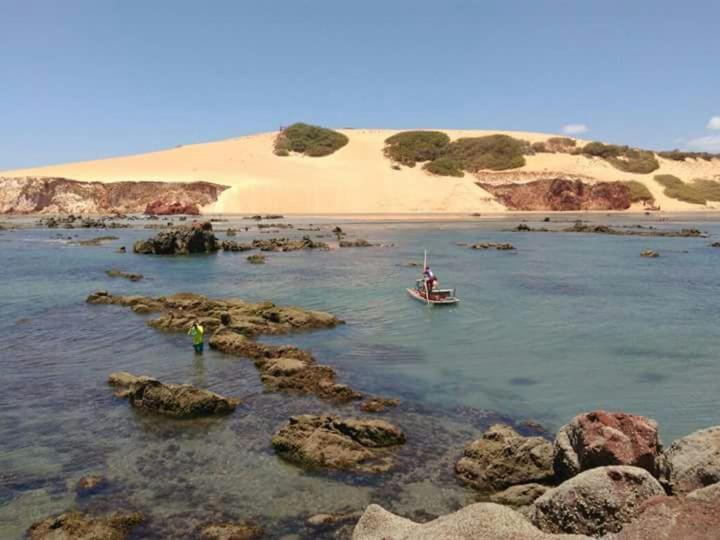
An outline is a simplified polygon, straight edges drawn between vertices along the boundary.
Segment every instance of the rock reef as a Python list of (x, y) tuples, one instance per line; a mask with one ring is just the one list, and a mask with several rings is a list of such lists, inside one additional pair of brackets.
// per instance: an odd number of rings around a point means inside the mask
[(386, 472), (392, 468), (393, 464), (392, 450), (405, 442), (405, 436), (401, 430), (389, 422), (376, 419), (343, 419), (332, 416), (301, 415), (290, 418), (289, 422), (274, 435), (271, 443), (278, 455), (291, 462), (308, 467), (318, 467), (372, 473)]
[(220, 244), (212, 231), (212, 224), (208, 222), (198, 222), (189, 226), (179, 227), (166, 231), (161, 232), (149, 239), (136, 241), (133, 246), (133, 251), (138, 254), (169, 255), (185, 255), (197, 253), (214, 253), (220, 249)]
[(32, 525), (25, 534), (29, 540), (124, 540), (128, 538), (133, 528), (145, 520), (141, 513), (116, 514), (108, 516), (93, 517), (79, 512), (68, 512), (44, 519)]
[(208, 390), (199, 389), (191, 385), (165, 384), (154, 378), (143, 376), (136, 376), (126, 372), (117, 372), (110, 375), (108, 384), (116, 388), (116, 396), (126, 398), (133, 407), (177, 418), (190, 418), (204, 416), (227, 414), (235, 410), (240, 400), (226, 398)]

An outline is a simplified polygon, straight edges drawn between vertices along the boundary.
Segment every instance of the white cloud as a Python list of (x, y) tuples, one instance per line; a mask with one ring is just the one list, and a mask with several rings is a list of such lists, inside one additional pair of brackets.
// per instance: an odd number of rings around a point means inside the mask
[(710, 135), (689, 140), (685, 145), (686, 149), (696, 151), (715, 153), (720, 153), (720, 135)]
[(562, 129), (563, 133), (570, 135), (573, 135), (585, 133), (589, 131), (588, 125), (581, 123), (576, 123), (574, 124), (568, 124), (563, 126)]
[(720, 116), (714, 116), (712, 117), (711, 117), (706, 126), (707, 129), (716, 130), (720, 130)]

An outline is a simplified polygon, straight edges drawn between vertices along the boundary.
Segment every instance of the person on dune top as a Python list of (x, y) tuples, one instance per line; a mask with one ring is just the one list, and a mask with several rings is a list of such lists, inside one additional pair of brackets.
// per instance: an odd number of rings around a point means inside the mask
[(188, 335), (192, 336), (193, 340), (193, 346), (197, 354), (202, 354), (204, 345), (204, 329), (198, 321), (194, 321), (192, 326), (188, 332)]

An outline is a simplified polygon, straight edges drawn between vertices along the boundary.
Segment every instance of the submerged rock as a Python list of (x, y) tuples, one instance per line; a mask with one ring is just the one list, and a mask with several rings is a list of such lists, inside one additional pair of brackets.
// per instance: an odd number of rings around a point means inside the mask
[(95, 238), (84, 240), (80, 240), (73, 242), (81, 246), (89, 247), (92, 246), (99, 246), (105, 243), (105, 242), (117, 240), (120, 238), (116, 236), (101, 236)]
[(371, 397), (366, 400), (360, 405), (360, 409), (365, 412), (375, 413), (384, 412), (388, 409), (396, 407), (401, 403), (398, 399), (377, 397)]
[(640, 255), (643, 257), (651, 258), (655, 258), (659, 257), (659, 253), (655, 251), (651, 250), (643, 250)]
[(264, 264), (266, 260), (265, 256), (260, 254), (254, 254), (256, 255), (251, 255), (247, 257), (247, 261), (251, 263), (252, 264)]
[(329, 514), (323, 513), (310, 516), (304, 523), (309, 527), (318, 530), (332, 529), (348, 523), (356, 522), (362, 516), (362, 512), (358, 511), (358, 512), (337, 513)]
[(248, 251), (254, 249), (252, 245), (248, 244), (241, 243), (234, 241), (225, 240), (220, 243), (220, 246), (223, 251), (234, 252), (241, 252)]
[(80, 478), (75, 487), (76, 494), (79, 496), (86, 496), (94, 493), (102, 489), (107, 486), (107, 479), (100, 475), (88, 475)]
[(243, 522), (235, 523), (227, 522), (223, 523), (208, 524), (201, 527), (199, 534), (200, 540), (258, 540), (264, 536), (264, 532), (263, 528), (255, 524), (248, 522)]
[(110, 269), (106, 270), (106, 274), (110, 277), (118, 277), (126, 279), (135, 282), (142, 280), (145, 277), (141, 274), (125, 272), (117, 269)]
[(78, 512), (68, 512), (53, 517), (49, 517), (32, 525), (26, 533), (28, 540), (124, 540), (129, 537), (132, 529), (145, 519), (141, 513), (116, 514), (109, 516), (94, 517)]
[(708, 485), (720, 482), (720, 426), (717, 426), (697, 431), (677, 440), (665, 451), (661, 469), (661, 480), (666, 484), (673, 494), (685, 494)]
[(140, 254), (169, 255), (186, 255), (196, 253), (216, 253), (220, 247), (217, 239), (212, 231), (212, 225), (209, 221), (201, 223), (194, 223), (190, 226), (178, 227), (168, 231), (164, 231), (149, 239), (135, 242), (133, 248), (134, 252)]
[(240, 400), (226, 398), (208, 390), (199, 389), (191, 385), (164, 384), (154, 378), (143, 376), (136, 376), (126, 372), (118, 372), (111, 374), (107, 383), (119, 389), (115, 394), (119, 397), (127, 398), (132, 406), (170, 416), (181, 418), (226, 414), (234, 411)]
[(466, 446), (463, 456), (455, 466), (456, 475), (461, 482), (483, 491), (492, 491), (504, 489), (512, 485), (547, 481), (553, 477), (552, 460), (553, 448), (550, 442), (540, 437), (523, 437), (508, 426), (496, 424), (486, 431), (481, 438)]
[(657, 423), (653, 420), (645, 417), (624, 413), (598, 410), (576, 416), (558, 431), (554, 446), (554, 470), (559, 478), (566, 479), (591, 468), (612, 465), (629, 465), (644, 468), (654, 476), (658, 475), (658, 462), (662, 447), (659, 439)]
[(260, 240), (256, 239), (252, 241), (252, 247), (262, 251), (283, 252), (310, 249), (329, 250), (329, 245), (323, 242), (314, 241), (308, 236), (304, 236), (298, 240), (293, 240), (286, 238), (273, 238)]
[(497, 250), (513, 250), (516, 248), (512, 244), (508, 243), (502, 243), (487, 242), (483, 243), (479, 243), (473, 244), (469, 248), (476, 250), (482, 250), (489, 249), (493, 248)]
[(494, 503), (477, 503), (468, 506), (452, 514), (443, 516), (427, 523), (419, 524), (405, 518), (394, 515), (375, 504), (368, 506), (353, 532), (352, 540), (529, 540), (579, 540), (583, 539), (590, 540), (588, 536), (543, 533), (530, 523), (519, 513), (509, 508)]
[(405, 436), (399, 428), (382, 420), (346, 419), (330, 416), (299, 415), (291, 417), (288, 423), (276, 433), (272, 439), (272, 444), (278, 455), (291, 462), (308, 467), (318, 467), (372, 473), (386, 472), (394, 466), (392, 450), (405, 442)]
[(594, 536), (617, 532), (626, 524), (639, 514), (642, 504), (652, 497), (666, 494), (659, 482), (645, 470), (637, 467), (623, 466), (610, 466), (596, 468), (583, 472), (560, 485), (548, 491), (533, 503), (532, 522), (545, 532), (583, 534)]

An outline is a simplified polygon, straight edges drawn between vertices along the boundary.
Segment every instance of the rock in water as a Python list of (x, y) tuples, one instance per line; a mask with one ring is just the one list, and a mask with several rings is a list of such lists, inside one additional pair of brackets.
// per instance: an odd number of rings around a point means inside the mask
[(583, 534), (594, 536), (617, 532), (627, 523), (637, 516), (643, 503), (652, 497), (666, 494), (659, 482), (645, 470), (637, 467), (623, 466), (610, 466), (596, 468), (583, 472), (560, 485), (548, 491), (534, 502), (531, 514), (533, 523), (545, 532)]
[(546, 481), (553, 477), (552, 460), (553, 448), (550, 442), (540, 437), (523, 437), (508, 426), (496, 424), (486, 431), (481, 439), (472, 442), (465, 448), (463, 456), (455, 466), (456, 475), (460, 481), (479, 490), (488, 491), (500, 490), (518, 484)]
[(145, 277), (141, 274), (125, 272), (117, 269), (110, 269), (106, 270), (106, 274), (110, 277), (118, 277), (126, 279), (135, 282), (142, 280)]
[(212, 225), (209, 221), (201, 223), (194, 223), (188, 227), (179, 227), (168, 231), (164, 231), (149, 239), (135, 242), (133, 248), (134, 252), (140, 254), (169, 255), (185, 255), (195, 253), (215, 253), (220, 249), (220, 245), (212, 230)]
[(642, 505), (639, 515), (630, 523), (624, 526), (619, 533), (602, 537), (605, 540), (717, 540), (720, 536), (720, 501), (716, 500), (711, 502), (694, 499), (689, 497), (684, 498), (660, 496), (651, 498)]
[(397, 407), (400, 403), (399, 399), (378, 397), (371, 397), (366, 400), (360, 405), (360, 409), (365, 412), (376, 413), (385, 412), (387, 409)]
[(94, 517), (78, 512), (68, 512), (57, 516), (47, 518), (32, 525), (26, 533), (28, 540), (124, 540), (129, 537), (132, 529), (145, 519), (140, 513), (122, 514), (116, 514), (104, 517)]
[(170, 202), (161, 200), (156, 200), (148, 203), (143, 213), (150, 216), (157, 215), (199, 215), (200, 213), (198, 205), (194, 203), (184, 203), (177, 201)]
[(685, 494), (689, 492), (720, 481), (720, 426), (717, 426), (697, 431), (672, 443), (665, 453), (661, 468), (661, 479), (669, 488), (673, 494)]
[(77, 495), (81, 497), (92, 494), (102, 489), (107, 486), (107, 482), (106, 478), (100, 475), (89, 475), (81, 478), (77, 483), (75, 489)]
[(118, 388), (116, 395), (127, 398), (133, 407), (139, 408), (178, 418), (186, 418), (230, 413), (235, 410), (239, 402), (235, 399), (229, 399), (209, 391), (196, 388), (190, 385), (164, 384), (153, 378), (142, 376), (138, 377), (126, 372), (118, 372), (110, 375), (108, 383)]
[(651, 250), (643, 250), (640, 255), (643, 257), (651, 258), (655, 258), (659, 257), (659, 253), (655, 251)]
[(658, 475), (658, 461), (662, 448), (658, 435), (657, 421), (642, 416), (598, 410), (577, 416), (559, 430), (554, 445), (554, 470), (559, 479), (566, 479), (591, 468), (612, 465), (629, 465), (644, 468), (654, 476)]
[(201, 540), (257, 540), (263, 537), (264, 533), (263, 528), (252, 523), (243, 522), (237, 523), (223, 523), (209, 524), (202, 527), (199, 535)]
[(371, 247), (374, 245), (364, 239), (358, 239), (353, 241), (343, 240), (339, 241), (339, 247), (343, 248), (360, 247)]
[(352, 540), (572, 540), (590, 540), (588, 536), (557, 534), (547, 534), (539, 530), (530, 523), (519, 513), (506, 507), (491, 503), (477, 503), (468, 506), (452, 514), (446, 515), (424, 524), (419, 524), (407, 519), (395, 515), (374, 504), (369, 505), (353, 531)]
[(332, 416), (301, 415), (291, 417), (288, 423), (276, 433), (272, 440), (272, 444), (276, 452), (285, 459), (299, 465), (374, 473), (389, 471), (394, 464), (392, 450), (406, 441), (402, 431), (394, 425), (382, 420), (344, 419)]
[(247, 261), (252, 264), (264, 264), (266, 259), (264, 255), (259, 254), (255, 254), (247, 257)]

